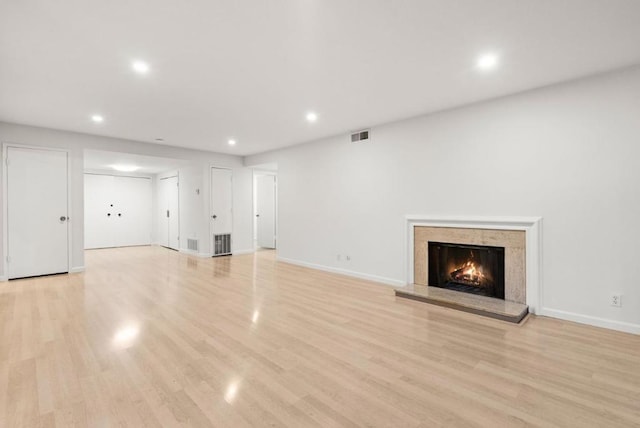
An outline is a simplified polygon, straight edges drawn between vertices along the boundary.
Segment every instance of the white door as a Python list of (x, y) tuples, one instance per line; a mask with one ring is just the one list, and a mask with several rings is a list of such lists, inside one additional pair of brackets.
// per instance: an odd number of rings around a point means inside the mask
[(152, 191), (151, 182), (150, 178), (138, 177), (132, 177), (114, 176), (114, 210), (112, 215), (115, 226), (115, 240), (117, 246), (126, 246), (149, 245), (151, 241), (152, 201), (151, 195)]
[(158, 230), (157, 243), (168, 248), (169, 242), (169, 220), (168, 209), (169, 201), (168, 203), (169, 193), (167, 179), (160, 179), (158, 182), (157, 200), (158, 198), (157, 218)]
[(159, 216), (159, 231), (158, 242), (163, 246), (178, 250), (179, 248), (179, 197), (178, 176), (164, 178), (159, 180), (158, 204)]
[(212, 168), (211, 173), (211, 220), (212, 230), (214, 235), (223, 234), (232, 234), (232, 173), (231, 169)]
[(179, 239), (180, 239), (179, 226), (179, 186), (178, 177), (173, 177), (168, 180), (169, 198), (168, 196), (169, 234), (169, 238), (168, 247), (174, 249), (178, 250), (180, 246)]
[(16, 278), (68, 272), (69, 255), (68, 230), (68, 167), (67, 152), (9, 147), (7, 151), (8, 160), (7, 173), (7, 210), (8, 278)]
[(84, 205), (85, 211), (84, 225), (85, 249), (104, 248), (113, 247), (117, 245), (115, 241), (114, 188), (113, 184), (114, 180), (114, 176), (106, 175), (84, 174)]
[(259, 247), (268, 248), (275, 248), (276, 220), (276, 178), (272, 175), (261, 175), (256, 177), (256, 207), (257, 243)]

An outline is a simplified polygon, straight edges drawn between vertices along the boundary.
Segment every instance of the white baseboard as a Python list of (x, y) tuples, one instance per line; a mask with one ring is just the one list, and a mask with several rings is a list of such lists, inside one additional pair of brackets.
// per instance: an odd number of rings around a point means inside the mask
[(76, 267), (72, 267), (69, 271), (69, 273), (80, 273), (85, 272), (85, 266), (78, 266)]
[(251, 254), (255, 252), (255, 249), (244, 249), (242, 250), (233, 250), (232, 254), (234, 255)]
[(0, 276), (0, 282), (4, 282), (8, 281), (8, 277), (3, 275), (4, 276)]
[(538, 313), (538, 315), (546, 316), (593, 326), (599, 327), (635, 334), (640, 334), (640, 324), (635, 324), (626, 322), (607, 319), (585, 315), (559, 310), (547, 308), (543, 308)]
[(277, 260), (283, 262), (319, 270), (328, 272), (341, 274), (349, 276), (372, 281), (392, 286), (397, 288), (407, 286), (404, 281), (353, 271), (345, 269), (326, 266), (302, 261), (298, 260), (285, 258), (277, 256)]

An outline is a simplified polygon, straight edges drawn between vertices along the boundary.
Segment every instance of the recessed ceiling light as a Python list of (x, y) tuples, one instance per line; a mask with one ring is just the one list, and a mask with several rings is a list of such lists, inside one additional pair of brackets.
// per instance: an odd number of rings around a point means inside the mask
[(91, 116), (91, 120), (96, 123), (102, 123), (104, 121), (104, 117), (96, 114)]
[(308, 112), (306, 116), (306, 120), (311, 123), (316, 122), (318, 118), (318, 115), (314, 112)]
[(497, 67), (499, 63), (499, 56), (494, 53), (487, 53), (479, 56), (476, 63), (476, 67), (480, 70), (485, 71), (491, 70)]
[(228, 144), (232, 146), (236, 144), (236, 140), (232, 139), (229, 139), (228, 142)]
[(132, 67), (135, 72), (139, 74), (146, 74), (149, 72), (150, 68), (148, 64), (146, 62), (137, 60), (132, 63)]
[(114, 165), (110, 165), (111, 168), (117, 171), (122, 172), (133, 172), (139, 170), (141, 167), (135, 165), (115, 164)]

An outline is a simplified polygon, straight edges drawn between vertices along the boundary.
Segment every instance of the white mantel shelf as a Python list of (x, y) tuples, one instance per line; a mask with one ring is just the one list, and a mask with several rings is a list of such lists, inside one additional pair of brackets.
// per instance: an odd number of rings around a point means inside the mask
[(542, 256), (541, 251), (542, 217), (512, 217), (500, 216), (490, 217), (415, 215), (405, 215), (404, 227), (405, 231), (405, 250), (406, 284), (414, 284), (414, 262), (413, 258), (414, 240), (414, 226), (469, 228), (479, 229), (516, 230), (525, 231), (526, 249), (526, 303), (529, 307), (529, 311), (534, 314), (540, 312), (542, 299), (542, 268), (541, 264)]

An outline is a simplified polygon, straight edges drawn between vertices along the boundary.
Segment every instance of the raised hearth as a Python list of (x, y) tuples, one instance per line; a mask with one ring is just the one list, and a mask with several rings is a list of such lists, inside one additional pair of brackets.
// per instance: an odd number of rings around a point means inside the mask
[(414, 284), (401, 289), (395, 289), (396, 296), (417, 300), (484, 316), (514, 323), (518, 323), (524, 319), (528, 313), (528, 309), (527, 305), (484, 296), (458, 292), (452, 290), (435, 287), (423, 286)]

